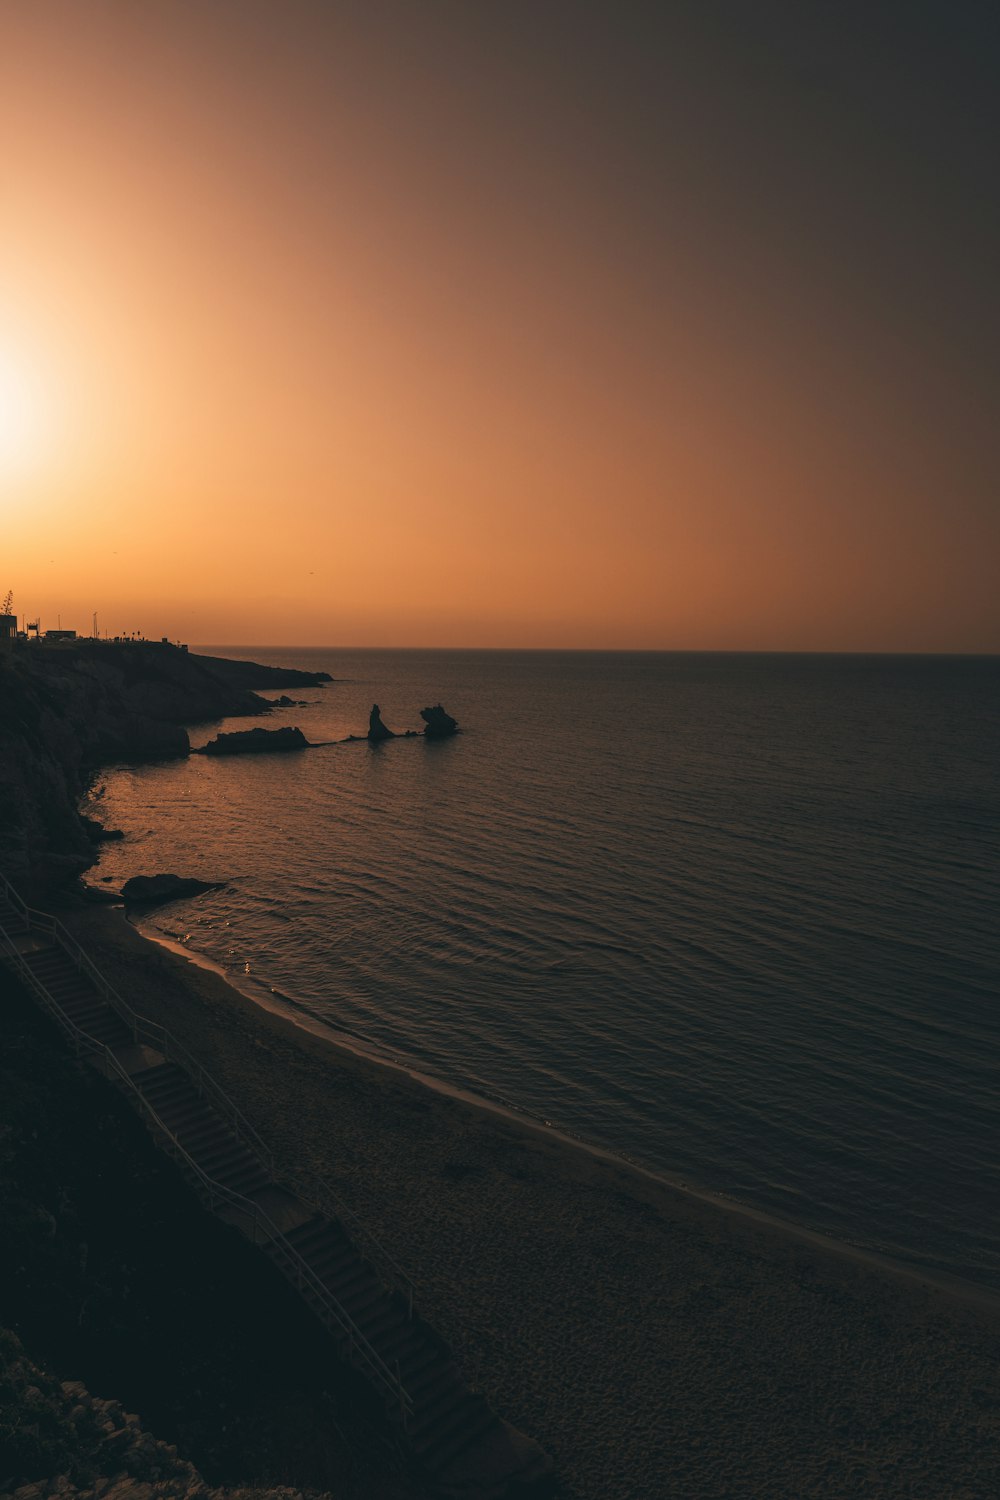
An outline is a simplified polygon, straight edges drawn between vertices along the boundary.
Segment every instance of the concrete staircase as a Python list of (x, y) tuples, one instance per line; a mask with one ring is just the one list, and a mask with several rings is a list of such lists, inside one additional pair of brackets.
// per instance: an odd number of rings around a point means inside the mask
[(121, 1017), (110, 1007), (58, 946), (48, 945), (24, 953), (24, 961), (62, 1011), (77, 1028), (113, 1051), (127, 1049), (133, 1045), (132, 1032)]
[(210, 1178), (236, 1193), (250, 1198), (270, 1184), (270, 1177), (263, 1164), (232, 1132), (214, 1109), (200, 1094), (186, 1073), (174, 1063), (163, 1062), (131, 1074), (132, 1080), (158, 1117), (183, 1148)]
[(139, 1017), (104, 981), (62, 926), (47, 914), (30, 912), (0, 877), (0, 957), (19, 972), (47, 1010), (65, 1028), (75, 1049), (120, 1085), (212, 1211), (236, 1225), (264, 1251), (328, 1329), (342, 1354), (385, 1400), (387, 1413), (413, 1460), (439, 1493), (467, 1500), (496, 1500), (514, 1493), (527, 1496), (550, 1471), (550, 1461), (538, 1446), (506, 1425), (482, 1397), (468, 1387), (446, 1343), (413, 1311), (411, 1295), (389, 1287), (343, 1222), (310, 1206), (301, 1196), (274, 1180), (267, 1150), (230, 1100), (164, 1029)]
[[(405, 1300), (398, 1295), (388, 1295), (368, 1263), (362, 1259), (341, 1227), (318, 1214), (287, 1234), (287, 1239), (306, 1260), (387, 1365), (396, 1372), (413, 1405), (405, 1424), (406, 1442), (429, 1475), (443, 1476), (462, 1453), (474, 1448), (487, 1435), (502, 1425), (483, 1397), (470, 1391), (445, 1343), (418, 1317), (409, 1315)], [(265, 1247), (280, 1262), (281, 1246)]]

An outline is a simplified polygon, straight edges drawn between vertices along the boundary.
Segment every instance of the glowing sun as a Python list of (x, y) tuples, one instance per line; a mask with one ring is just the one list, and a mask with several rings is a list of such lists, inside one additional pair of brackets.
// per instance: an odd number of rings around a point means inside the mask
[(44, 457), (48, 437), (49, 411), (43, 384), (38, 373), (0, 348), (0, 475), (32, 467)]

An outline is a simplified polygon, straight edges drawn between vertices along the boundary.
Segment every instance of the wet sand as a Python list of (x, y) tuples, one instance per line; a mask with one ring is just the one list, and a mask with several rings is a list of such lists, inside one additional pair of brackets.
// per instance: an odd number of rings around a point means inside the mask
[(543, 1443), (574, 1500), (652, 1500), (736, 1497), (909, 1497), (913, 1500), (986, 1500), (1000, 1492), (1000, 1302), (975, 1288), (946, 1287), (679, 1187), (529, 1124), (422, 1083), (255, 1003), (216, 974), (143, 939), (117, 911), (89, 909), (70, 921), (94, 959), (136, 1010), (169, 1026), (236, 1097), (291, 1179), (304, 1170), (322, 1174), (410, 1274), (421, 1310), (451, 1342), (469, 1378), (509, 1421)]

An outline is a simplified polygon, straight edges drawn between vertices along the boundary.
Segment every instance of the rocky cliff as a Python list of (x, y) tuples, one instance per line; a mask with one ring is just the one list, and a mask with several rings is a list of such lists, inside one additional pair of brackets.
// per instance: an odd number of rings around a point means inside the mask
[(266, 687), (313, 685), (329, 679), (326, 673), (311, 674), (199, 656), (167, 644), (139, 642), (110, 643), (83, 641), (53, 649), (40, 643), (0, 653), (0, 867), (22, 890), (35, 896), (86, 868), (95, 861), (90, 837), (77, 811), (78, 800), (96, 769), (103, 764), (173, 758), (187, 755), (190, 747), (184, 724), (224, 717), (265, 714), (270, 706), (247, 687), (249, 680)]

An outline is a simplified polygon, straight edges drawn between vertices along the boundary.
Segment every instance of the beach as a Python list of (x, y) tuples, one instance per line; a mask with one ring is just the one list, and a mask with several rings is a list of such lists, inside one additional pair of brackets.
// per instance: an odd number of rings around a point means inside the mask
[(419, 1309), (451, 1343), (468, 1378), (507, 1420), (537, 1440), (552, 1455), (568, 1496), (584, 1500), (662, 1497), (988, 1497), (1000, 1488), (1000, 1312), (996, 1298), (973, 1287), (935, 1283), (652, 1176), (533, 1125), (435, 1088), (258, 1004), (215, 973), (146, 940), (115, 911), (91, 908), (68, 919), (90, 954), (130, 1005), (170, 1027), (233, 1095), (276, 1153), (280, 1174), (319, 1173), (383, 1243), (414, 1281)]

